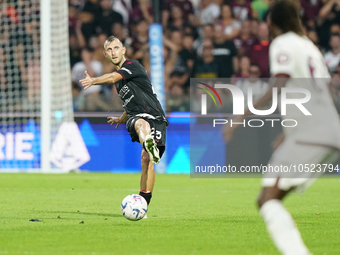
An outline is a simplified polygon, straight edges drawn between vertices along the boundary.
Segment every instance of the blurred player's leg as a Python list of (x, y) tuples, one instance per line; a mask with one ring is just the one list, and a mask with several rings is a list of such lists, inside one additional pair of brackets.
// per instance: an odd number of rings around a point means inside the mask
[(269, 233), (275, 244), (280, 251), (285, 255), (306, 255), (310, 254), (302, 239), (293, 219), (290, 214), (285, 208), (280, 200), (290, 191), (284, 191), (279, 189), (275, 187), (264, 187), (258, 201), (260, 209), (260, 213), (263, 218), (266, 225)]
[[(286, 210), (281, 201), (291, 190), (300, 191), (304, 191), (321, 173), (310, 171), (311, 172), (294, 172), (289, 175), (279, 172), (277, 178), (265, 178), (273, 176), (266, 175), (262, 182), (263, 188), (260, 196), (258, 202), (260, 209), (260, 213), (266, 224), (269, 233), (278, 249), (285, 255), (305, 255), (310, 254), (302, 239), (300, 234), (290, 213)], [(293, 139), (286, 139), (276, 151), (275, 151), (269, 164), (273, 166), (286, 165), (312, 164), (316, 165), (321, 164), (331, 164), (338, 156), (336, 151), (327, 147), (319, 146), (314, 146), (296, 143)]]

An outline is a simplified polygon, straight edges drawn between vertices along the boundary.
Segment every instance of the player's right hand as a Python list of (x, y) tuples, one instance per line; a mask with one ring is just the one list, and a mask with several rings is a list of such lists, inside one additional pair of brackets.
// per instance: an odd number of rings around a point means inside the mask
[(110, 124), (110, 125), (117, 124), (116, 127), (117, 128), (120, 126), (118, 125), (123, 123), (122, 122), (120, 118), (121, 117), (107, 117), (108, 121), (106, 122)]
[(84, 72), (85, 75), (85, 79), (83, 79), (79, 81), (82, 85), (84, 88), (85, 89), (86, 89), (92, 86), (93, 84), (93, 79), (87, 72), (87, 71)]

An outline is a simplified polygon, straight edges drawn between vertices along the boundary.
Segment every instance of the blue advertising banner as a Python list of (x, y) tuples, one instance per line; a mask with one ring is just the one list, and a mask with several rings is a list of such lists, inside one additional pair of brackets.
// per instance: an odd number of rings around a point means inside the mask
[[(31, 120), (25, 125), (6, 126), (7, 132), (0, 133), (0, 165), (1, 169), (18, 169), (22, 170), (29, 169), (40, 168), (40, 131), (34, 121)], [(2, 129), (1, 125), (0, 129)]]
[[(99, 171), (110, 171), (114, 173), (135, 173), (141, 171), (140, 159), (141, 155), (142, 147), (138, 142), (132, 143), (129, 135), (125, 128), (125, 125), (120, 125), (118, 129), (115, 128), (106, 124), (92, 124), (86, 119), (78, 126), (91, 157), (90, 161), (82, 166), (80, 170)], [(186, 123), (177, 123), (175, 125), (171, 123), (167, 131), (167, 145), (166, 149), (168, 158), (168, 164), (165, 168), (165, 173), (185, 173), (189, 174), (190, 162), (190, 144), (189, 125)], [(168, 121), (172, 122), (171, 116)]]
[[(90, 161), (81, 166), (79, 170), (95, 172), (106, 171), (114, 173), (135, 173), (141, 171), (140, 160), (142, 147), (138, 142), (132, 143), (129, 135), (126, 129), (125, 125), (120, 125), (118, 129), (107, 124), (98, 124), (98, 120), (84, 118), (78, 120), (78, 125), (80, 132), (91, 158)], [(31, 119), (27, 124), (21, 126), (17, 125), (11, 128), (7, 126), (8, 130), (16, 130), (0, 133), (0, 165), (1, 171), (12, 171), (16, 170), (25, 171), (29, 169), (36, 169), (40, 168), (40, 127)], [(190, 118), (188, 113), (171, 113), (168, 118), (170, 124), (167, 130), (167, 164), (165, 164), (165, 173), (172, 174), (190, 174)], [(208, 138), (216, 149), (212, 151), (205, 148), (194, 149), (199, 158), (211, 158), (215, 157), (225, 159), (225, 143), (220, 139), (212, 139), (217, 133), (205, 133), (201, 135)]]

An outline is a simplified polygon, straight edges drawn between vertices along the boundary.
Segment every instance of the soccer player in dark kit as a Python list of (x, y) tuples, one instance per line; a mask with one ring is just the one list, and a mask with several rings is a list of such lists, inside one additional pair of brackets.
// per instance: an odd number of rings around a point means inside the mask
[(166, 130), (168, 123), (160, 103), (157, 98), (151, 82), (144, 67), (137, 60), (126, 60), (125, 55), (126, 49), (118, 38), (110, 36), (104, 44), (104, 56), (115, 66), (117, 71), (103, 75), (99, 77), (90, 77), (85, 70), (85, 79), (80, 80), (80, 81), (85, 90), (93, 85), (115, 84), (118, 93), (122, 101), (124, 112), (120, 117), (108, 117), (108, 123), (112, 125), (117, 123), (116, 128), (121, 124), (126, 123), (126, 127), (132, 139), (132, 142), (139, 142), (143, 147), (141, 157), (141, 161), (142, 171), (140, 183), (140, 195), (143, 196), (149, 205), (152, 195), (155, 179), (154, 164), (158, 164), (165, 150)]

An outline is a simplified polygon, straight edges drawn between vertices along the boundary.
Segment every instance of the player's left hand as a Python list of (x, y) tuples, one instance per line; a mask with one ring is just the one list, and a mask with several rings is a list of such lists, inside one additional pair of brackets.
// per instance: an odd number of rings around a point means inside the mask
[(84, 88), (85, 89), (86, 89), (92, 86), (93, 84), (93, 79), (87, 72), (87, 71), (84, 72), (85, 75), (85, 79), (83, 79), (79, 81), (82, 85)]
[(123, 124), (123, 122), (122, 122), (120, 117), (107, 117), (108, 121), (106, 122), (110, 124), (110, 125), (117, 124), (116, 127), (117, 129), (119, 126), (119, 124)]

